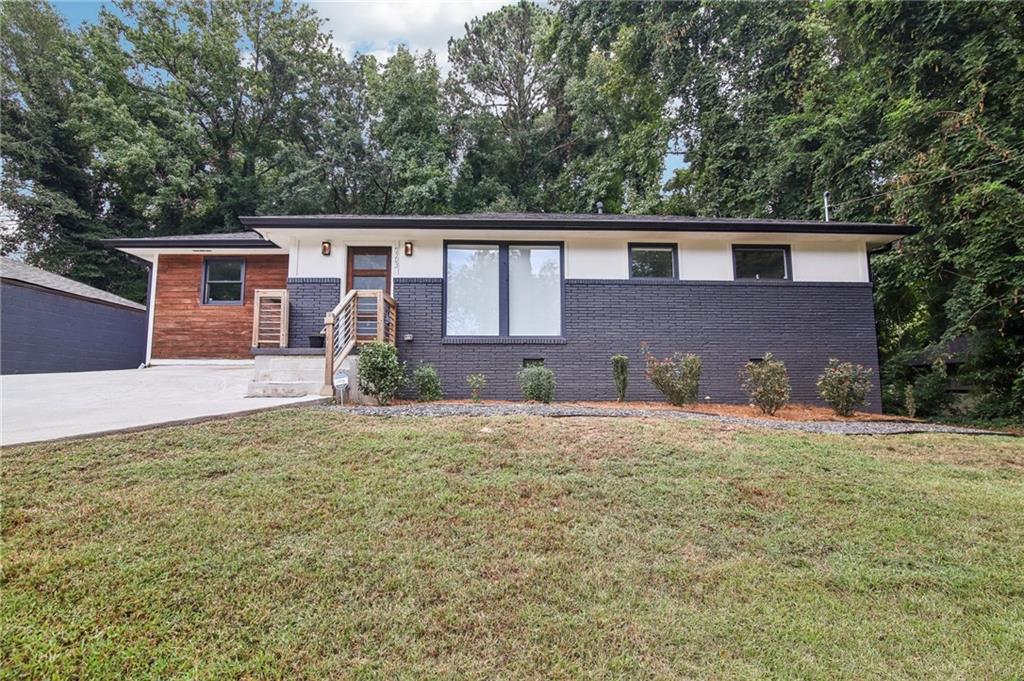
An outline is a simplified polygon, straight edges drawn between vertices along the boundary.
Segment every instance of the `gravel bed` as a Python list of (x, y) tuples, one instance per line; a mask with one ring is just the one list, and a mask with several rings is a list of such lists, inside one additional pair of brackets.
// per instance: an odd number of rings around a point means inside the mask
[(368, 406), (327, 406), (318, 408), (349, 414), (384, 417), (512, 416), (579, 417), (627, 417), (688, 419), (710, 421), (731, 425), (841, 435), (880, 435), (918, 433), (945, 433), (979, 435), (983, 434), (1010, 435), (1005, 433), (929, 423), (889, 421), (784, 421), (751, 417), (747, 418), (682, 411), (623, 407), (619, 408), (568, 406), (534, 404), (482, 405), (464, 404), (423, 404), (382, 407)]

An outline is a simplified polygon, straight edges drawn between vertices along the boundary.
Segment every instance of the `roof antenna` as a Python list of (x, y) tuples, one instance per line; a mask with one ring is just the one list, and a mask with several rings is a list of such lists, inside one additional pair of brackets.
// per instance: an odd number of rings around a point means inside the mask
[(598, 201), (597, 200), (596, 205), (597, 214), (603, 214), (603, 203), (602, 201)]
[(826, 190), (823, 194), (824, 204), (824, 210), (825, 222), (830, 222), (830, 206), (829, 208), (830, 192)]

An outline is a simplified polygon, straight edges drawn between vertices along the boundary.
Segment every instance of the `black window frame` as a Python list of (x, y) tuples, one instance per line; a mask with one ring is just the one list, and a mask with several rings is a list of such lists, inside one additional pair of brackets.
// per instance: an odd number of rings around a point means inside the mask
[[(565, 249), (563, 241), (540, 241), (536, 240), (518, 241), (472, 240), (443, 240), (442, 283), (442, 309), (441, 319), (443, 339), (480, 340), (485, 342), (497, 339), (521, 341), (531, 339), (547, 341), (564, 337), (565, 321)], [(499, 318), (499, 331), (497, 335), (463, 335), (449, 334), (447, 327), (448, 275), (448, 251), (450, 246), (497, 246), (499, 258), (498, 288)], [(558, 334), (549, 335), (511, 335), (509, 331), (509, 265), (508, 254), (510, 246), (557, 246), (559, 250), (560, 279), (559, 283), (560, 311)]]
[[(627, 244), (628, 256), (629, 279), (636, 280), (665, 281), (680, 279), (680, 272), (678, 250), (678, 244), (669, 243), (630, 242)], [(667, 248), (671, 249), (673, 271), (671, 277), (646, 277), (634, 276), (633, 271), (634, 256), (633, 255), (634, 249), (652, 248), (663, 249)]]
[[(772, 244), (732, 244), (732, 251), (733, 277), (735, 281), (758, 282), (793, 282), (793, 277), (791, 250), (790, 245)], [(784, 258), (785, 277), (781, 278), (738, 277), (737, 252), (745, 250), (761, 250), (782, 251)]]
[[(200, 304), (206, 306), (243, 306), (245, 302), (246, 257), (242, 256), (211, 256), (204, 257), (200, 295)], [(224, 280), (210, 280), (208, 276), (209, 272), (209, 266), (210, 262), (241, 262), (239, 282)], [(209, 301), (207, 286), (211, 283), (240, 283), (240, 298), (236, 301)]]

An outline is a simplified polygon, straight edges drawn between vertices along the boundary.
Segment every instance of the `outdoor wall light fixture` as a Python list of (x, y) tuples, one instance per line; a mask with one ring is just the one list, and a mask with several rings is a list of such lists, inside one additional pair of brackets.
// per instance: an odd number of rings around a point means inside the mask
[(413, 256), (413, 243), (410, 241), (406, 241), (404, 244), (404, 252), (405, 256)]
[(330, 241), (322, 241), (321, 246), (321, 254), (324, 256), (330, 256), (332, 249), (332, 245)]

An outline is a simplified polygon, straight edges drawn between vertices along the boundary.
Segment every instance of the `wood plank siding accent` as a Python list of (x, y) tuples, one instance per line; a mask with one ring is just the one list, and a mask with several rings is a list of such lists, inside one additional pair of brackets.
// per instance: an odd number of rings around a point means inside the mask
[(287, 286), (288, 255), (245, 255), (245, 273), (243, 305), (205, 305), (201, 304), (204, 255), (178, 255), (162, 254), (159, 259), (154, 310), (152, 353), (153, 359), (248, 359), (252, 357), (251, 348), (255, 289), (282, 289)]

